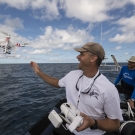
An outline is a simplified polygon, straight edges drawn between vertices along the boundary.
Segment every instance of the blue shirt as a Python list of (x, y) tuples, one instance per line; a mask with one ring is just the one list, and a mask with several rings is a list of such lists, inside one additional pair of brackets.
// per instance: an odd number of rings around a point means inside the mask
[(121, 70), (117, 78), (116, 79), (114, 84), (116, 85), (121, 79), (125, 80), (123, 81), (132, 86), (134, 86), (134, 88), (133, 92), (131, 96), (131, 98), (135, 99), (135, 69), (133, 70), (129, 70), (127, 66), (123, 66), (121, 69)]

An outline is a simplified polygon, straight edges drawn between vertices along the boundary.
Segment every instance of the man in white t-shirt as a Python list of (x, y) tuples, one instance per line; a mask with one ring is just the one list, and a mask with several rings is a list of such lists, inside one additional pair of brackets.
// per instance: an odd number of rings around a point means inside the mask
[(101, 63), (105, 56), (105, 53), (103, 48), (100, 44), (92, 42), (89, 42), (80, 48), (75, 48), (76, 52), (77, 51), (81, 53), (77, 56), (78, 61), (80, 62), (78, 66), (79, 70), (72, 71), (67, 74), (66, 76), (59, 80), (60, 79), (53, 78), (43, 73), (35, 62), (31, 62), (31, 65), (37, 75), (42, 78), (45, 82), (53, 86), (58, 88), (61, 87), (65, 87), (66, 91), (66, 97), (68, 102), (71, 103), (79, 109), (83, 118), (83, 124), (73, 132), (76, 135), (102, 135), (107, 131), (117, 131), (120, 125), (120, 121), (123, 120), (120, 108), (120, 104), (118, 92), (114, 85), (102, 74), (101, 75), (98, 69)]

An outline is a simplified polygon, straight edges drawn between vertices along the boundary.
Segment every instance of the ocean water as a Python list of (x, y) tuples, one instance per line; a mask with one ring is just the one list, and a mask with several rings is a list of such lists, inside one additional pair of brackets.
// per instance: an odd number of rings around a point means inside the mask
[[(48, 85), (40, 78), (34, 73), (29, 64), (0, 64), (0, 135), (22, 135), (44, 114), (54, 107), (57, 102), (65, 97), (65, 92), (64, 88), (60, 88), (58, 89)], [(65, 64), (39, 64), (41, 70), (49, 75), (57, 78), (61, 78), (69, 72), (69, 71), (78, 69), (78, 65), (77, 63), (73, 64), (67, 64), (69, 63)], [(119, 72), (111, 71), (100, 71), (113, 83), (117, 76)], [(126, 63), (121, 63), (120, 66), (126, 65)]]

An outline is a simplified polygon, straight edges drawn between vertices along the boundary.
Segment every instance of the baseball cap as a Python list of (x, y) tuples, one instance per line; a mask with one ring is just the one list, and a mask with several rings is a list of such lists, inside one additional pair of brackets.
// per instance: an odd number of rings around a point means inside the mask
[(135, 56), (133, 56), (128, 60), (127, 61), (131, 62), (135, 62)]
[(93, 42), (89, 42), (87, 43), (83, 46), (80, 48), (75, 48), (73, 49), (79, 52), (84, 52), (88, 51), (96, 55), (103, 60), (105, 56), (105, 52), (103, 48), (100, 44)]

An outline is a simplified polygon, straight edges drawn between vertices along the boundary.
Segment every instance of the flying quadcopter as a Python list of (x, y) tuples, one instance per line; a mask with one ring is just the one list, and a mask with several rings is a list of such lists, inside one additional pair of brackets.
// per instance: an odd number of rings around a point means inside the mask
[(17, 47), (26, 47), (24, 46), (29, 44), (30, 43), (25, 43), (21, 44), (17, 43), (15, 44), (10, 41), (11, 37), (8, 33), (1, 31), (0, 32), (2, 33), (7, 36), (6, 37), (5, 39), (0, 39), (0, 50), (2, 47), (3, 51), (2, 54), (6, 54), (4, 55), (9, 54), (11, 54), (11, 51), (16, 49), (14, 48)]

